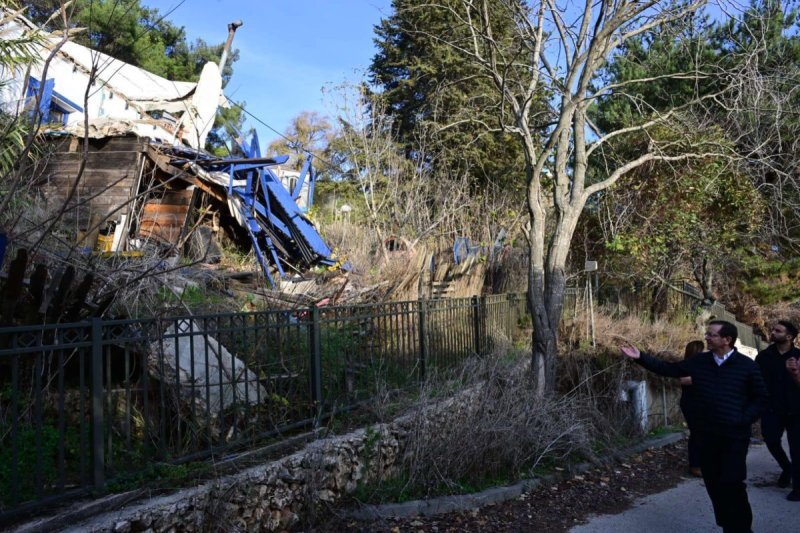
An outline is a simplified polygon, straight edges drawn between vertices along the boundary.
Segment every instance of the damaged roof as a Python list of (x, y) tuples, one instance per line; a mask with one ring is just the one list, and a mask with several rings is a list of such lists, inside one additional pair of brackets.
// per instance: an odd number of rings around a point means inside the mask
[[(162, 110), (169, 112), (186, 111), (186, 105), (184, 100), (194, 92), (197, 84), (193, 82), (171, 81), (97, 51), (91, 49), (68, 40), (58, 52), (86, 72), (91, 72), (93, 65), (97, 65), (96, 77), (104, 86), (117, 93), (143, 111)], [(51, 37), (48, 53), (58, 44), (59, 39)]]
[[(125, 62), (71, 41), (67, 41), (58, 49), (57, 56), (74, 65), (73, 71), (78, 70), (87, 75), (91, 73), (94, 65), (96, 69), (94, 74), (98, 88), (103, 88), (116, 94), (141, 113), (157, 110), (174, 113), (187, 111), (191, 104), (189, 100), (196, 90), (197, 82), (172, 81)], [(39, 32), (43, 31), (34, 23), (22, 15), (20, 11), (15, 12), (0, 7), (0, 24), (3, 24), (3, 38), (13, 38), (25, 32)], [(45, 61), (63, 39), (57, 31), (47, 35), (46, 44), (39, 48), (39, 54), (43, 62), (34, 68), (36, 76)], [(227, 100), (220, 94), (219, 104), (227, 107)]]

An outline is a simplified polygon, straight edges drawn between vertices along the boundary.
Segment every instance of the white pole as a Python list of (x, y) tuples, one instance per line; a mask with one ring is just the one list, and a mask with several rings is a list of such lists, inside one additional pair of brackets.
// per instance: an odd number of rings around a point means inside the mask
[(590, 314), (590, 326), (592, 347), (596, 347), (595, 332), (594, 318), (593, 311), (593, 302), (592, 289), (591, 274), (588, 274), (587, 277), (588, 299), (589, 310)]

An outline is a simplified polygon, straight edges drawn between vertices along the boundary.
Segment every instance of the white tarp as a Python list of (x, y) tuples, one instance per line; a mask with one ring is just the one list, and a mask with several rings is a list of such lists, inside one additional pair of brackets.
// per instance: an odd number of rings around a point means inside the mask
[[(218, 416), (221, 410), (245, 404), (254, 405), (267, 399), (266, 390), (260, 385), (257, 374), (247, 368), (244, 362), (234, 356), (214, 338), (202, 332), (201, 328), (192, 321), (185, 319), (177, 322), (177, 334), (174, 326), (167, 330), (162, 341), (151, 346), (149, 361), (151, 373), (168, 384), (174, 384), (176, 361), (178, 366), (178, 381), (180, 385), (180, 396), (183, 401), (194, 402), (197, 415), (204, 416), (207, 407), (212, 418)], [(162, 356), (166, 375), (161, 375)]]
[(172, 137), (172, 133), (163, 128), (161, 124), (152, 119), (143, 120), (127, 119), (119, 119), (105, 117), (88, 120), (88, 132), (85, 128), (83, 121), (72, 123), (64, 127), (54, 129), (46, 128), (45, 131), (65, 131), (81, 139), (85, 135), (91, 138), (102, 138), (125, 135), (131, 133), (141, 137), (145, 137), (168, 143)]
[[(82, 123), (86, 114), (92, 121), (99, 118), (120, 121), (131, 121), (130, 129), (138, 135), (173, 143), (180, 132), (171, 127), (170, 120), (165, 120), (163, 125), (147, 123), (151, 113), (160, 112), (179, 117), (185, 129), (180, 134), (189, 145), (201, 149), (216, 117), (217, 106), (229, 106), (222, 92), (222, 82), (219, 67), (211, 61), (205, 65), (199, 83), (169, 80), (140, 68), (71, 41), (63, 42), (58, 32), (47, 35), (44, 44), (36, 49), (41, 61), (31, 67), (29, 72), (20, 69), (14, 72), (0, 71), (0, 78), (6, 82), (0, 84), (0, 108), (12, 113), (18, 113), (27, 102), (25, 79), (29, 73), (31, 79), (41, 82), (43, 77), (54, 80), (53, 101), (59, 104), (65, 126)], [(19, 14), (0, 8), (0, 36), (4, 39), (18, 36), (25, 32), (39, 32), (37, 26)], [(58, 48), (45, 74), (43, 68), (45, 61)]]
[[(191, 82), (171, 81), (97, 51), (88, 48), (68, 40), (60, 50), (61, 54), (69, 58), (86, 72), (91, 72), (93, 65), (97, 65), (96, 82), (101, 86), (106, 86), (122, 95), (128, 100), (144, 111), (157, 109), (172, 112), (186, 111), (187, 103), (183, 101), (195, 91), (196, 83)], [(52, 47), (58, 43), (58, 39), (51, 38)]]
[(203, 149), (206, 139), (213, 126), (222, 91), (222, 80), (220, 70), (216, 63), (207, 62), (204, 67), (191, 100), (191, 104), (187, 112), (182, 116), (182, 124), (189, 127), (189, 131), (184, 133), (183, 138), (189, 145), (197, 149)]

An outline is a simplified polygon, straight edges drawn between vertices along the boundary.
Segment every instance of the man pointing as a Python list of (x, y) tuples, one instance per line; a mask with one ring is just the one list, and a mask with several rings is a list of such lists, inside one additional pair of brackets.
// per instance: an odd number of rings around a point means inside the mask
[(700, 465), (706, 488), (712, 503), (717, 524), (727, 533), (751, 532), (752, 514), (746, 490), (746, 457), (750, 439), (751, 426), (760, 416), (766, 405), (767, 393), (758, 364), (738, 352), (734, 347), (738, 334), (736, 327), (729, 322), (716, 320), (709, 322), (705, 335), (707, 351), (681, 362), (666, 362), (641, 352), (635, 346), (623, 345), (621, 351), (646, 369), (666, 377), (691, 377), (698, 414), (697, 431), (700, 448)]

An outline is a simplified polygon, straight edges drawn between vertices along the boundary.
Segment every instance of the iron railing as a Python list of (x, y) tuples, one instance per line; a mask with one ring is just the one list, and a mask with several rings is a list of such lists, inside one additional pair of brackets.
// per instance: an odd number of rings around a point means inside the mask
[(0, 522), (26, 509), (76, 493), (107, 490), (127, 476), (136, 476), (157, 464), (185, 462), (251, 445), (313, 423), (337, 410), (350, 408), (375, 396), (379, 390), (401, 390), (425, 379), (428, 373), (454, 367), (473, 354), (488, 354), (499, 337), (512, 338), (527, 310), (524, 293), (470, 298), (329, 307), (282, 311), (125, 320), (93, 320), (89, 322), (7, 328), (0, 329)]

